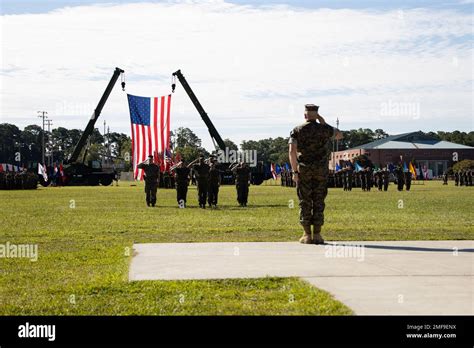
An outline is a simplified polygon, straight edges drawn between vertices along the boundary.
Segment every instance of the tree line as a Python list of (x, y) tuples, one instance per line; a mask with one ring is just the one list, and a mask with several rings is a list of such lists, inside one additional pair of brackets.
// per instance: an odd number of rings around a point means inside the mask
[[(20, 164), (27, 167), (42, 161), (42, 142), (43, 132), (42, 128), (36, 125), (30, 125), (21, 130), (14, 124), (2, 123), (0, 127), (0, 163)], [(123, 133), (111, 132), (102, 135), (96, 127), (90, 138), (90, 143), (85, 157), (86, 161), (108, 158), (124, 164), (123, 170), (129, 170), (130, 163), (122, 159), (129, 158), (131, 151), (131, 140), (129, 136)], [(44, 132), (46, 155), (46, 164), (50, 164), (54, 161), (60, 163), (64, 161), (69, 157), (82, 134), (82, 130), (60, 127)], [(277, 163), (288, 163), (288, 137), (277, 137), (257, 140), (244, 140), (240, 145), (240, 150), (257, 150), (258, 161)], [(171, 147), (175, 153), (179, 152), (182, 158), (188, 161), (195, 159), (200, 155), (209, 156), (209, 152), (202, 147), (202, 141), (190, 128), (181, 127), (171, 131)], [(359, 128), (343, 131), (344, 138), (336, 144), (339, 151), (348, 149), (387, 137), (389, 135), (381, 129), (372, 130)], [(449, 132), (439, 131), (426, 133), (434, 138), (474, 147), (474, 131), (469, 133), (458, 131)], [(230, 149), (238, 150), (239, 146), (229, 139), (223, 140)], [(82, 159), (84, 154), (80, 154)]]

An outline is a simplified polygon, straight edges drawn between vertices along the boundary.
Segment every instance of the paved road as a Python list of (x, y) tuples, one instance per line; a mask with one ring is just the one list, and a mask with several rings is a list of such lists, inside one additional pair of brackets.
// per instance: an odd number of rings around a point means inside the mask
[(135, 244), (130, 270), (129, 280), (223, 279), (228, 278), (259, 278), (268, 276), (287, 277), (299, 277), (319, 288), (327, 291), (354, 310), (355, 314), (405, 314), (409, 315), (436, 314), (474, 314), (474, 241), (390, 241), (378, 242), (372, 241), (352, 242), (332, 242), (326, 245), (304, 245), (292, 242), (226, 243), (183, 243)]

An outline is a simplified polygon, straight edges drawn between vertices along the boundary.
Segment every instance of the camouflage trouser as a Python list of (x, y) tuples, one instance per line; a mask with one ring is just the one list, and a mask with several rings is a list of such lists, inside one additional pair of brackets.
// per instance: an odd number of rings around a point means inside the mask
[(187, 193), (188, 189), (188, 185), (185, 181), (185, 183), (177, 183), (176, 186), (177, 196), (177, 200), (178, 204), (185, 203), (186, 203)]
[(301, 225), (306, 226), (312, 225), (321, 226), (324, 224), (324, 213), (325, 205), (324, 201), (328, 191), (327, 188), (327, 173), (321, 170), (317, 170), (309, 168), (300, 167), (299, 182), (297, 185), (297, 192), (299, 200), (300, 212), (300, 221)]
[(209, 182), (208, 193), (208, 204), (211, 205), (217, 205), (218, 199), (219, 188), (219, 184), (217, 183)]
[(145, 187), (146, 199), (147, 204), (155, 205), (156, 203), (156, 196), (158, 185), (157, 183), (145, 183)]
[(206, 203), (208, 192), (208, 185), (207, 178), (203, 180), (198, 180), (197, 186), (198, 190), (198, 197), (199, 205), (206, 205)]
[(237, 182), (236, 186), (237, 192), (237, 200), (239, 204), (247, 204), (248, 199), (249, 187), (247, 182), (240, 182), (242, 183)]

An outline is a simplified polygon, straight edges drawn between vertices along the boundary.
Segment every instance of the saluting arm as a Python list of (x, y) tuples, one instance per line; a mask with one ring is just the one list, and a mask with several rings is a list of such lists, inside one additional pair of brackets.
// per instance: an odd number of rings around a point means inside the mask
[(175, 170), (182, 162), (181, 160), (180, 162), (179, 162), (171, 167), (170, 170), (171, 171)]
[[(333, 126), (334, 130), (334, 136), (336, 140), (340, 140), (343, 139), (343, 135), (341, 131), (338, 129), (334, 127)], [(318, 118), (317, 118), (320, 124), (325, 125), (327, 124), (322, 116), (318, 114)]]
[(137, 167), (139, 169), (144, 169), (147, 164), (148, 164), (148, 160), (145, 160), (145, 161), (138, 164)]
[(199, 160), (197, 159), (195, 159), (195, 160), (190, 163), (189, 163), (187, 167), (190, 168)]

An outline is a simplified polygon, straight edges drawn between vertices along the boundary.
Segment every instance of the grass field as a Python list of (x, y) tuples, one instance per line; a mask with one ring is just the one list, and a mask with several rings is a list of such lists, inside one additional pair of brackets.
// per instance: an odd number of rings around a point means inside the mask
[[(293, 241), (297, 240), (301, 233), (298, 223), (298, 210), (295, 189), (276, 186), (250, 187), (249, 207), (239, 208), (235, 198), (235, 188), (228, 186), (221, 187), (219, 208), (202, 210), (197, 207), (195, 187), (191, 187), (188, 194), (189, 208), (177, 209), (174, 190), (159, 190), (157, 208), (149, 208), (144, 204), (143, 186), (133, 187), (124, 182), (118, 187), (86, 187), (40, 188), (35, 191), (0, 191), (0, 244), (38, 244), (38, 262), (17, 258), (0, 258), (0, 314), (29, 315), (72, 315), (76, 314), (109, 315), (148, 314), (155, 315), (212, 315), (219, 314), (258, 315), (290, 315), (297, 314), (320, 315), (349, 315), (352, 311), (327, 294), (297, 279), (270, 278), (242, 280), (190, 281), (146, 281), (129, 283), (127, 279), (132, 244), (136, 242)], [(326, 240), (383, 240), (474, 239), (473, 187), (442, 186), (440, 182), (430, 182), (423, 185), (414, 185), (411, 192), (398, 192), (393, 185), (385, 192), (361, 192), (360, 188), (347, 193), (339, 189), (330, 189), (326, 202), (326, 222), (322, 232)]]

